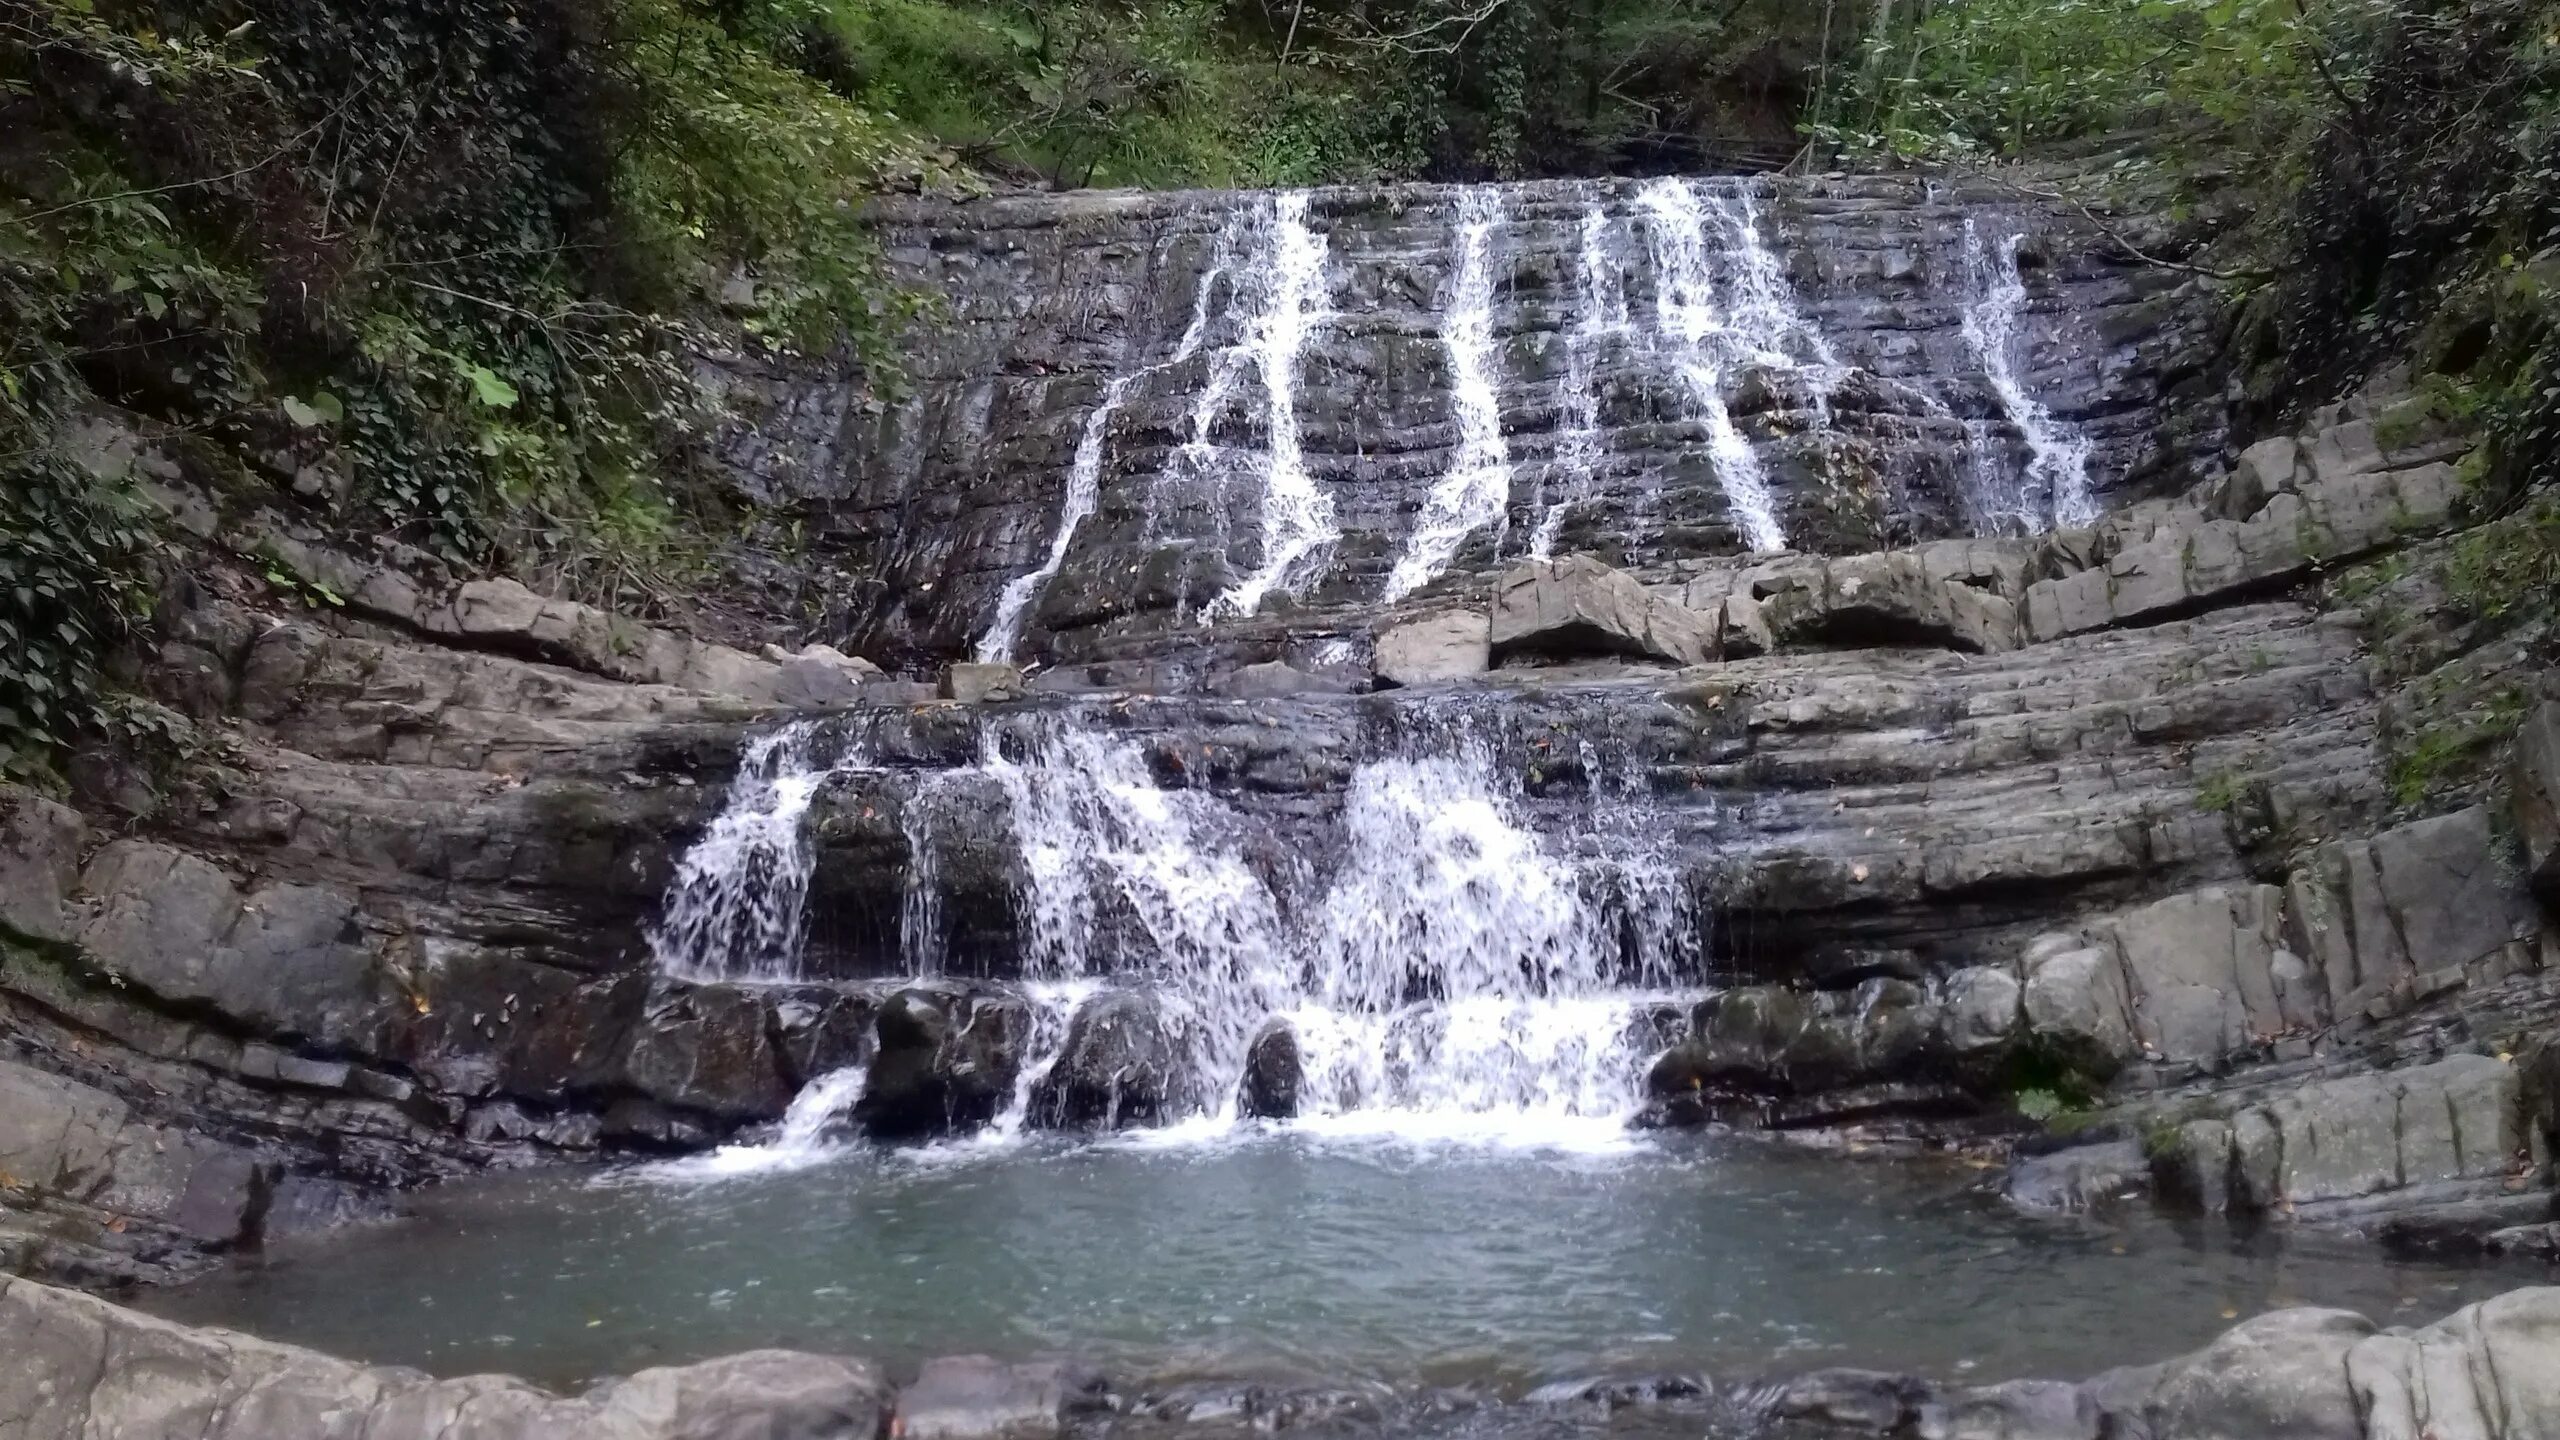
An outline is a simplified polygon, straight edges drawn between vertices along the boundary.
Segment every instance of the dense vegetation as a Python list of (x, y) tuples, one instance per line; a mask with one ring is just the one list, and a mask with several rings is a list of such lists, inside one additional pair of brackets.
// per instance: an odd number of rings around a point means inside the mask
[(112, 664), (144, 625), (170, 565), (167, 526), (115, 453), (83, 427), (101, 404), (139, 420), (202, 488), (473, 569), (497, 567), (634, 610), (673, 594), (737, 518), (693, 469), (707, 414), (685, 360), (706, 327), (773, 348), (874, 350), (909, 303), (880, 282), (855, 213), (866, 193), (914, 183), (1243, 184), (1876, 162), (1975, 163), (2140, 135), (2128, 167), (2170, 187), (2241, 176), (2257, 218), (2211, 264), (2264, 279), (2240, 334), (2260, 405), (2279, 411), (2388, 340), (2420, 348), (2443, 394), (2493, 431), (2483, 505), (2518, 507), (2557, 440), (2550, 317), (2560, 193), (2560, 7), (2551, 0), (840, 0), (836, 0), (0, 0), (0, 774), (49, 776), (79, 744), (183, 745), (185, 721), (126, 695)]

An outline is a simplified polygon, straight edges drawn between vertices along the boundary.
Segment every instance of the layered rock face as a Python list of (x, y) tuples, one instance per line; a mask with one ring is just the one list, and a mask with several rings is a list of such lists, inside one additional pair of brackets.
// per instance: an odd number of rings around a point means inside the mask
[[(896, 395), (814, 383), (749, 385), (739, 396), (758, 423), (731, 450), (765, 495), (811, 500), (823, 552), (866, 580), (844, 619), (859, 649), (914, 657), (992, 648), (1060, 661), (1182, 657), (1192, 617), (1294, 606), (1334, 613), (1510, 556), (1591, 550), (1645, 563), (1780, 545), (1843, 554), (1930, 538), (2081, 523), (2219, 449), (2222, 426), (2205, 302), (2185, 276), (2111, 261), (2105, 246), (2008, 193), (1877, 178), (1346, 189), (1280, 196), (1093, 195), (893, 204), (881, 214), (895, 267), (949, 307), (913, 337)], [(1330, 628), (1312, 616), (1260, 640), (1257, 660)]]

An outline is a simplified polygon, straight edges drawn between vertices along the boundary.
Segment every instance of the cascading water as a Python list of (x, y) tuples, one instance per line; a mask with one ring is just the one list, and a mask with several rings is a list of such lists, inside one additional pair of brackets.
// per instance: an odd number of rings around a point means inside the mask
[(1733, 371), (1746, 359), (1718, 302), (1707, 234), (1707, 213), (1692, 185), (1666, 177), (1645, 183), (1638, 192), (1655, 276), (1658, 333), (1655, 340), (1670, 349), (1670, 358), (1707, 430), (1710, 454), (1737, 528), (1753, 551), (1782, 550), (1786, 541), (1763, 466), (1732, 418), (1723, 392)]
[[(1125, 370), (1107, 380), (1101, 400), (1086, 419), (1073, 454), (1059, 520), (1042, 565), (1008, 582), (1000, 594), (996, 612), (975, 648), (975, 658), (983, 663), (1011, 660), (1025, 612), (1063, 567), (1079, 529), (1098, 507), (1105, 446), (1110, 422), (1135, 386), (1154, 375), (1184, 365), (1202, 350), (1212, 316), (1212, 298), (1232, 258), (1235, 226), (1231, 223), (1221, 229), (1213, 245), (1211, 259), (1198, 283), (1192, 316), (1167, 359), (1135, 371)], [(1207, 426), (1214, 421), (1217, 379), (1202, 393), (1205, 409), (1197, 418), (1192, 443), (1205, 449)], [(1155, 519), (1151, 485), (1146, 524), (1151, 528)]]
[(747, 741), (724, 809), (682, 858), (663, 903), (661, 921), (648, 932), (654, 958), (661, 973), (708, 980), (787, 980), (796, 976), (803, 938), (805, 897), (815, 858), (802, 824), (812, 803), (827, 783), (866, 767), (861, 749), (831, 737), (814, 721), (795, 721)]
[(1000, 595), (995, 615), (975, 648), (975, 658), (983, 663), (1010, 660), (1017, 640), (1023, 614), (1033, 600), (1064, 565), (1078, 527), (1093, 513), (1099, 499), (1101, 465), (1108, 423), (1139, 376), (1125, 373), (1107, 381), (1102, 400), (1087, 418), (1074, 451), (1060, 518), (1046, 557), (1038, 568), (1007, 583)]
[(1261, 556), (1255, 569), (1210, 603), (1209, 614), (1252, 615), (1273, 590), (1289, 591), (1304, 583), (1315, 559), (1341, 537), (1331, 501), (1309, 473), (1296, 409), (1299, 359), (1308, 338), (1322, 320), (1329, 302), (1327, 280), (1328, 243), (1307, 225), (1308, 196), (1293, 191), (1270, 201), (1270, 272), (1266, 305), (1251, 327), (1249, 344), (1265, 387), (1268, 434), (1261, 499)]
[(1758, 207), (1748, 182), (1727, 188), (1691, 189), (1725, 241), (1731, 268), (1727, 322), (1752, 364), (1801, 376), (1808, 384), (1819, 424), (1828, 425), (1830, 393), (1843, 368), (1821, 332), (1802, 311), (1782, 260), (1760, 235)]
[(2013, 355), (2028, 294), (2017, 259), (2023, 233), (2013, 233), (1995, 244), (1985, 243), (1973, 218), (1964, 222), (1964, 243), (1968, 274), (1974, 297), (1962, 316), (1962, 333), (2008, 418), (2025, 440), (2029, 456), (2024, 476), (2013, 485), (2004, 481), (2005, 467), (1972, 465), (1972, 502), (1980, 526), (1988, 530), (2006, 522), (2037, 534), (2055, 525), (2070, 527), (2092, 523), (2100, 514), (2089, 484), (2092, 447), (2086, 437), (2062, 422), (2027, 390), (2017, 373)]
[[(1695, 955), (1696, 914), (1668, 861), (1650, 870), (1641, 846), (1593, 845), (1606, 859), (1552, 846), (1530, 827), (1500, 777), (1494, 749), (1461, 731), (1359, 768), (1345, 802), (1339, 863), (1317, 900), (1291, 907), (1244, 861), (1235, 842), (1244, 819), (1207, 793), (1159, 789), (1137, 747), (1073, 726), (1048, 726), (993, 742), (982, 766), (1004, 784), (1015, 815), (1034, 990), (1048, 1047), (1028, 1068), (1045, 1070), (1065, 1036), (1064, 1009), (1100, 983), (1140, 987), (1155, 999), (1200, 1091), (1199, 1125), (1232, 1123), (1237, 1085), (1252, 1038), (1276, 1020), (1294, 1031), (1305, 1064), (1299, 1123), (1323, 1129), (1547, 1139), (1561, 1128), (1608, 1133), (1636, 1107), (1642, 1063), (1658, 1042), (1647, 1020), (1664, 1000), (1641, 987), (1664, 984)], [(1096, 976), (1095, 936), (1112, 943), (1110, 975)], [(1650, 947), (1627, 945), (1630, 928), (1653, 936)]]
[(1494, 233), (1504, 218), (1499, 190), (1481, 186), (1464, 191), (1459, 198), (1456, 242), (1459, 258), (1445, 305), (1442, 332), (1460, 441), (1448, 470), (1430, 491), (1402, 553), (1386, 581), (1384, 599), (1394, 601), (1420, 588), (1445, 570), (1468, 535), (1487, 526), (1500, 526), (1507, 516), (1511, 473), (1494, 378), (1496, 360), (1492, 313), (1495, 296)]
[(1553, 467), (1564, 474), (1561, 489), (1548, 499), (1531, 541), (1530, 556), (1539, 561), (1550, 559), (1567, 512), (1590, 494), (1601, 458), (1600, 400), (1595, 371), (1600, 350), (1611, 338), (1624, 335), (1629, 325), (1622, 265), (1612, 246), (1610, 217), (1603, 207), (1595, 203), (1585, 206), (1579, 225), (1576, 324), (1567, 339), (1567, 369), (1561, 401), (1562, 428)]

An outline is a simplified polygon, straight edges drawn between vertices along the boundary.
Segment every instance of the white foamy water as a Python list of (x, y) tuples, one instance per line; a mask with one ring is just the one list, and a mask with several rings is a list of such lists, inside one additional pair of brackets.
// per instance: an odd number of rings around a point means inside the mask
[(857, 747), (845, 746), (828, 758), (821, 758), (822, 731), (816, 721), (796, 721), (751, 738), (742, 749), (736, 778), (721, 812), (682, 858), (662, 904), (661, 919), (647, 934), (659, 972), (706, 980), (786, 980), (796, 977), (804, 935), (804, 901), (815, 857), (804, 830), (807, 812), (826, 784), (867, 767)]
[(1740, 363), (1753, 356), (1743, 350), (1719, 300), (1709, 244), (1707, 211), (1691, 184), (1668, 178), (1645, 182), (1638, 192), (1656, 284), (1656, 343), (1662, 346), (1706, 428), (1711, 459), (1737, 529), (1754, 551), (1783, 549), (1786, 541), (1763, 466), (1732, 420), (1724, 393)]
[(1385, 587), (1383, 599), (1392, 602), (1422, 587), (1444, 571), (1468, 536), (1488, 526), (1499, 528), (1507, 518), (1511, 471), (1494, 377), (1497, 360), (1492, 317), (1495, 294), (1493, 234), (1504, 218), (1499, 190), (1480, 186), (1460, 193), (1454, 239), (1459, 258), (1443, 308), (1442, 335), (1460, 441), (1447, 471), (1432, 488)]
[(1807, 317), (1786, 274), (1785, 263), (1762, 236), (1754, 189), (1746, 181), (1724, 188), (1690, 188), (1714, 223), (1728, 260), (1728, 321), (1737, 343), (1754, 364), (1794, 374), (1806, 381), (1819, 423), (1829, 425), (1829, 393), (1844, 370), (1817, 326)]
[(2027, 389), (2017, 372), (2014, 355), (2028, 294), (2016, 257), (2024, 235), (2016, 232), (1995, 243), (1985, 243), (1973, 218), (1967, 217), (1964, 228), (1965, 255), (1974, 298), (1962, 315), (1962, 333), (2006, 414), (2026, 442), (2028, 459), (2024, 480), (2013, 487), (1979, 465), (1971, 467), (1977, 494), (1972, 497), (1978, 516), (1995, 524), (2009, 520), (2031, 533), (2092, 523), (2100, 513), (2091, 492), (2089, 469), (2093, 449), (2085, 436), (2058, 418)]
[(1260, 499), (1261, 557), (1255, 569), (1210, 603), (1207, 614), (1252, 615), (1272, 591), (1292, 592), (1307, 581), (1323, 553), (1341, 537), (1331, 500), (1316, 484), (1306, 465), (1296, 408), (1300, 356), (1309, 337), (1322, 322), (1329, 304), (1327, 277), (1329, 243), (1307, 224), (1308, 196), (1293, 192), (1272, 198), (1269, 216), (1269, 274), (1263, 309), (1252, 324), (1248, 344), (1264, 385), (1268, 433)]
[[(1652, 1021), (1671, 1001), (1638, 986), (1695, 958), (1697, 916), (1664, 847), (1638, 837), (1649, 827), (1600, 815), (1630, 806), (1618, 781), (1595, 774), (1592, 823), (1552, 844), (1528, 824), (1487, 746), (1459, 733), (1427, 754), (1370, 761), (1353, 776), (1342, 815), (1342, 851), (1318, 895), (1286, 904), (1241, 857), (1248, 819), (1211, 794), (1158, 788), (1137, 746), (1072, 726), (1050, 726), (995, 742), (983, 764), (1007, 788), (1020, 847), (1038, 1036), (1003, 1133), (1019, 1129), (1032, 1084), (1054, 1062), (1073, 1008), (1102, 986), (1126, 984), (1153, 996), (1199, 1090), (1198, 1111), (1146, 1144), (1230, 1132), (1248, 1045), (1274, 1019), (1295, 1032), (1302, 1059), (1299, 1126), (1313, 1133), (1584, 1144), (1618, 1131), (1640, 1103), (1643, 1065), (1666, 1042)], [(1098, 937), (1113, 946), (1109, 977), (1095, 978)]]
[(1579, 221), (1576, 319), (1567, 341), (1567, 370), (1561, 396), (1561, 429), (1553, 468), (1562, 472), (1562, 485), (1548, 499), (1529, 546), (1532, 559), (1548, 560), (1570, 508), (1589, 499), (1601, 457), (1600, 402), (1595, 373), (1598, 356), (1611, 338), (1624, 336), (1629, 328), (1622, 261), (1614, 245), (1610, 217), (1600, 204), (1587, 204)]
[(849, 1112), (862, 1095), (868, 1076), (868, 1065), (855, 1065), (828, 1072), (811, 1080), (794, 1097), (773, 1138), (763, 1143), (723, 1145), (707, 1152), (648, 1167), (650, 1178), (707, 1180), (794, 1170), (818, 1164), (843, 1152), (853, 1139)]

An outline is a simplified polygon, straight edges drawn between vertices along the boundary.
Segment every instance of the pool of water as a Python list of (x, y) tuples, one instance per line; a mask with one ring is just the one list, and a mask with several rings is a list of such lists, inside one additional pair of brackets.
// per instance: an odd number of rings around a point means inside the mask
[(872, 1355), (900, 1374), (934, 1353), (1067, 1354), (1125, 1377), (1244, 1376), (1469, 1385), (1515, 1395), (1546, 1380), (1598, 1372), (1701, 1370), (1724, 1381), (1851, 1363), (1968, 1379), (2078, 1374), (2191, 1349), (2241, 1315), (2284, 1304), (2338, 1304), (2383, 1318), (2426, 1319), (2503, 1287), (2496, 1272), (2390, 1262), (2366, 1242), (2306, 1235), (2250, 1238), (2141, 1215), (2100, 1222), (2026, 1218), (1986, 1191), (1992, 1174), (1963, 1164), (1811, 1154), (1733, 1137), (1670, 1136), (1573, 1149), (1526, 1149), (1282, 1131), (1202, 1140), (1036, 1141), (895, 1151), (855, 1147), (793, 1166), (711, 1163), (470, 1183), (419, 1196), (412, 1219), (296, 1245), (146, 1303), (157, 1312), (446, 1374), (498, 1368), (558, 1383), (766, 1345)]

